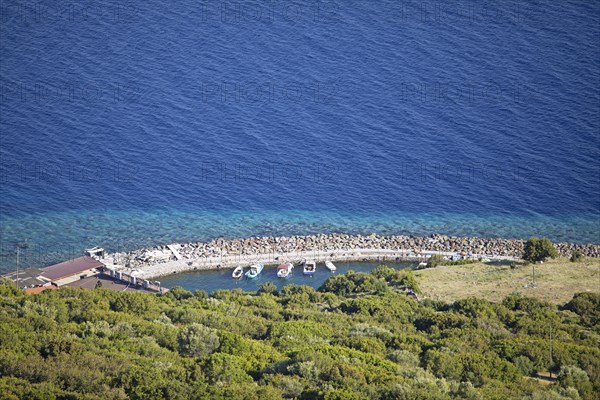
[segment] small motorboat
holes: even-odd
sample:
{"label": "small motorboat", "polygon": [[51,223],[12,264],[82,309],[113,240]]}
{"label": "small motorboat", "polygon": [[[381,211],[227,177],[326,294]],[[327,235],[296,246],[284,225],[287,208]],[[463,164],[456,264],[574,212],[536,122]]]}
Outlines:
{"label": "small motorboat", "polygon": [[316,263],[313,261],[306,261],[305,259],[303,267],[303,274],[306,275],[314,275],[314,274],[316,270]]}
{"label": "small motorboat", "polygon": [[258,263],[250,266],[250,268],[245,274],[247,278],[252,279],[256,278],[262,271],[264,267],[262,264]]}
{"label": "small motorboat", "polygon": [[285,264],[280,264],[277,268],[277,276],[280,278],[287,278],[291,273],[293,268],[293,264],[289,263],[283,263]]}
{"label": "small motorboat", "polygon": [[236,279],[240,279],[243,275],[244,274],[243,267],[241,266],[237,266],[232,273],[232,278]]}
{"label": "small motorboat", "polygon": [[336,267],[331,261],[325,261],[325,266],[332,272],[336,271],[337,268]]}

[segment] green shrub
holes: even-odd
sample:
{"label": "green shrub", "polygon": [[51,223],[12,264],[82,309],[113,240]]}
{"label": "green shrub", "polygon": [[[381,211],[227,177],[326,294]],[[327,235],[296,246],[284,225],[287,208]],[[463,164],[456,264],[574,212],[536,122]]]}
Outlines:
{"label": "green shrub", "polygon": [[276,375],[267,375],[265,378],[265,383],[273,386],[280,389],[282,393],[285,398],[299,398],[303,391],[305,386],[299,379],[294,376],[290,376],[278,374]]}
{"label": "green shrub", "polygon": [[564,307],[564,309],[572,311],[579,315],[583,326],[592,327],[599,323],[600,319],[600,294],[588,292],[576,293],[571,300]]}
{"label": "green shrub", "polygon": [[329,278],[320,286],[318,290],[322,292],[330,292],[334,293],[339,296],[345,296],[352,293],[356,287],[354,283],[344,275],[336,275]]}
{"label": "green shrub", "polygon": [[192,297],[193,293],[179,286],[175,286],[167,292],[167,295],[172,298],[178,300],[186,299]]}
{"label": "green shrub", "polygon": [[337,389],[335,390],[329,391],[325,393],[324,400],[359,400],[364,399],[364,395],[353,391],[349,389]]}
{"label": "green shrub", "polygon": [[457,265],[464,265],[471,264],[479,262],[479,260],[469,259],[460,259],[456,260],[448,260],[443,262],[444,265],[450,265],[448,266]]}
{"label": "green shrub", "polygon": [[584,256],[579,250],[575,250],[572,254],[570,258],[570,261],[573,262],[580,262],[584,260]]}
{"label": "green shrub", "polygon": [[416,355],[406,350],[395,350],[387,355],[387,359],[403,366],[404,367],[418,367],[420,362],[419,357]]}
{"label": "green shrub", "polygon": [[383,357],[386,351],[386,347],[384,343],[379,339],[375,337],[355,336],[350,336],[331,343],[336,344],[342,345],[345,347],[352,348],[363,352],[377,355]]}
{"label": "green shrub", "polygon": [[571,365],[569,366],[562,366],[558,375],[557,379],[560,385],[565,388],[572,387],[577,389],[579,393],[584,399],[591,398],[593,390],[592,384],[591,384],[587,373],[576,366]]}
{"label": "green shrub", "polygon": [[370,273],[381,281],[384,281],[391,286],[404,289],[410,289],[417,293],[421,293],[418,282],[413,272],[410,268],[406,268],[399,270],[394,269],[384,265],[380,265]]}
{"label": "green shrub", "polygon": [[271,282],[262,283],[259,287],[258,293],[260,294],[262,293],[276,295],[277,293],[277,288],[275,284]]}
{"label": "green shrub", "polygon": [[181,355],[196,357],[207,355],[216,350],[220,346],[219,337],[215,331],[203,325],[194,323],[179,332],[178,339],[179,347]]}
{"label": "green shrub", "polygon": [[513,363],[521,373],[525,376],[531,376],[534,371],[534,364],[528,357],[524,356],[517,356],[513,361]]}
{"label": "green shrub", "polygon": [[426,268],[432,268],[437,267],[437,266],[442,264],[445,261],[443,256],[439,254],[434,254],[428,259]]}

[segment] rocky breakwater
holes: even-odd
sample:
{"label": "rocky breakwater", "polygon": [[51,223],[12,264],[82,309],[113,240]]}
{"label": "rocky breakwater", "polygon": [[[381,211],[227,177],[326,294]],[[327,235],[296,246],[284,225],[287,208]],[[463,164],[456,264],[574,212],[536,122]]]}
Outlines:
{"label": "rocky breakwater", "polygon": [[[116,263],[132,269],[175,261],[186,262],[191,268],[193,260],[211,259],[214,266],[218,265],[218,259],[248,260],[261,255],[273,255],[273,259],[277,259],[277,255],[330,251],[334,252],[346,251],[350,252],[361,249],[375,249],[396,251],[407,256],[417,256],[433,252],[448,252],[466,255],[484,256],[489,258],[500,257],[522,257],[525,240],[470,237],[455,237],[443,235],[417,236],[393,235],[395,236],[334,234],[320,235],[277,237],[254,237],[239,239],[225,239],[221,238],[205,242],[184,243],[170,246],[176,249],[177,255],[166,246],[157,246],[125,253],[117,253],[113,255]],[[569,257],[576,249],[590,257],[600,257],[600,245],[590,244],[559,243],[555,245],[561,256]]]}

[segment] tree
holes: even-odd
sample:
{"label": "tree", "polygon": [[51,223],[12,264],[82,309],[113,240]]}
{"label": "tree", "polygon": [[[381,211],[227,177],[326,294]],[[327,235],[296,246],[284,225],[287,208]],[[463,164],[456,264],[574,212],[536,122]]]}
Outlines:
{"label": "tree", "polygon": [[581,318],[581,323],[583,326],[592,327],[600,322],[600,296],[598,293],[582,292],[574,295],[571,301],[564,306],[564,309],[572,311],[579,315]]}
{"label": "tree", "polygon": [[524,249],[523,258],[525,260],[531,262],[545,261],[548,258],[557,258],[558,253],[552,242],[549,239],[532,237],[526,241]]}

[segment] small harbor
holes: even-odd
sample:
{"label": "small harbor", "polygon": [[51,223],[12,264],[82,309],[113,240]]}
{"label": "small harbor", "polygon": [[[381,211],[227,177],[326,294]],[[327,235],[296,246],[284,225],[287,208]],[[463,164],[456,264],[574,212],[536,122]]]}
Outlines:
{"label": "small harbor", "polygon": [[[277,266],[273,265],[266,266],[257,278],[251,279],[244,277],[240,279],[232,279],[230,269],[222,269],[200,270],[180,273],[162,277],[161,282],[164,287],[172,288],[176,286],[180,286],[189,291],[204,290],[209,294],[220,289],[234,289],[239,288],[246,292],[257,291],[263,283],[272,282],[280,290],[285,286],[290,284],[305,285],[318,288],[330,277],[339,274],[344,274],[351,270],[355,272],[370,272],[381,264],[377,262],[336,262],[337,271],[333,273],[327,269],[323,263],[317,264],[317,269],[314,275],[304,275],[301,267],[295,267],[288,278],[277,278]],[[394,262],[385,264],[396,269],[413,268],[418,264],[414,262]]]}

